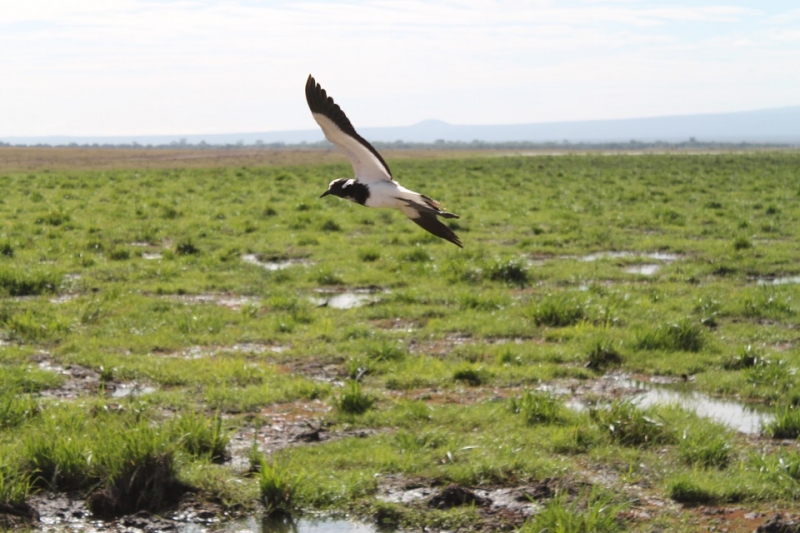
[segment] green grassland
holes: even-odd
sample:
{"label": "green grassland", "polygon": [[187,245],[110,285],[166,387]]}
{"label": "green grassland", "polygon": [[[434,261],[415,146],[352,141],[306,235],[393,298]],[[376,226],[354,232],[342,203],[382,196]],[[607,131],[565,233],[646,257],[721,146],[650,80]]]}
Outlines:
{"label": "green grassland", "polygon": [[[318,199],[330,180],[352,174],[346,163],[198,168],[7,171],[0,180],[0,510],[21,510],[34,491],[82,491],[98,516],[113,516],[161,506],[188,490],[233,511],[319,509],[352,512],[380,522],[408,527],[553,529],[559,518],[572,524],[562,531],[694,530],[703,519],[681,503],[780,509],[795,508],[800,496],[800,453],[795,442],[779,447],[777,438],[795,439],[800,431],[800,382],[800,287],[759,281],[800,275],[800,153],[747,154],[511,156],[389,161],[400,183],[433,197],[462,218],[449,222],[465,244],[463,250],[427,234],[397,212],[368,209],[333,198]],[[585,397],[592,408],[578,411],[565,407],[569,394],[542,393],[543,385],[588,389],[607,372],[688,379],[699,392],[767,404],[780,416],[761,436],[744,436],[669,405],[644,411],[624,401]],[[457,484],[471,489],[521,486],[552,478],[563,489],[526,522],[488,522],[475,506],[441,510],[377,499],[388,483]],[[231,466],[229,438],[270,424],[271,411],[296,405],[318,406],[316,419],[336,439],[246,452],[252,472]],[[371,301],[350,310],[318,305],[330,292],[362,290]],[[66,369],[82,369],[96,380],[76,390]],[[110,391],[130,382],[153,390],[116,398]],[[269,270],[242,257],[293,265]],[[627,271],[651,263],[661,266],[652,276]]]}

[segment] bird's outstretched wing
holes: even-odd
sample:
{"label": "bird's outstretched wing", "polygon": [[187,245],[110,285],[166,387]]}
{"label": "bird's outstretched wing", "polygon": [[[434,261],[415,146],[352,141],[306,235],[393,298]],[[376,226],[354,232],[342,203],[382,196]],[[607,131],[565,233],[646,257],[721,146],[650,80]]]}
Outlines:
{"label": "bird's outstretched wing", "polygon": [[357,179],[365,184],[381,181],[392,181],[392,177],[389,167],[374,147],[357,133],[349,120],[341,109],[310,74],[305,89],[307,102],[314,118],[321,128],[326,138],[344,152],[353,167]]}
{"label": "bird's outstretched wing", "polygon": [[[447,226],[438,219],[437,215],[434,211],[427,209],[417,209],[412,205],[408,205],[400,208],[402,212],[418,225],[430,233],[436,236],[446,240],[462,248],[464,248],[458,236]],[[449,213],[451,219],[458,217]]]}

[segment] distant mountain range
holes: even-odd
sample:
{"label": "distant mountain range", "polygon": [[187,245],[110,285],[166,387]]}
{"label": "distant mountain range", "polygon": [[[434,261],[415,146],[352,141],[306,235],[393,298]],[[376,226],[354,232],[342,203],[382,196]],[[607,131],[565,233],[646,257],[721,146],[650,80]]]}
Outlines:
{"label": "distant mountain range", "polygon": [[[360,128],[359,133],[368,140],[378,142],[433,143],[437,141],[466,142],[479,141],[492,143],[511,142],[542,142],[599,143],[636,141],[645,142],[684,142],[693,138],[699,142],[731,142],[800,144],[800,106],[780,108],[742,112],[644,118],[538,123],[510,125],[455,125],[436,120],[428,120],[409,126],[369,128]],[[120,144],[161,145],[176,143],[221,145],[241,143],[248,145],[260,142],[267,144],[281,143],[288,144],[315,143],[324,140],[319,128],[309,130],[219,134],[186,135],[70,136],[12,137],[0,138],[1,142],[19,145]]]}

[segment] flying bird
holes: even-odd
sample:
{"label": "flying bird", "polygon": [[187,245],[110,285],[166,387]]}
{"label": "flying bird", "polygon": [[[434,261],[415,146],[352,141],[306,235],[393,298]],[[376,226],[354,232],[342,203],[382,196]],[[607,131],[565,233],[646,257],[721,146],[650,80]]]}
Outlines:
{"label": "flying bird", "polygon": [[444,211],[438,203],[429,197],[405,188],[395,181],[387,164],[375,148],[357,133],[343,111],[310,74],[305,89],[307,102],[314,118],[321,128],[326,138],[344,152],[353,167],[355,178],[342,178],[331,181],[327,189],[320,198],[330,195],[337,196],[367,207],[398,209],[418,225],[427,231],[458,246],[463,247],[459,237],[447,226],[436,217],[459,219],[458,215]]}

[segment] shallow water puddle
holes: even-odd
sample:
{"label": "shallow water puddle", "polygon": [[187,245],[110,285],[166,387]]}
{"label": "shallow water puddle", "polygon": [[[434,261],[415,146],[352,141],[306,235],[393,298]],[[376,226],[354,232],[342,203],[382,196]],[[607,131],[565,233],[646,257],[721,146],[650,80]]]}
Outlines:
{"label": "shallow water puddle", "polygon": [[214,304],[229,308],[233,310],[238,310],[243,307],[249,305],[259,305],[261,300],[255,297],[228,295],[224,294],[200,294],[198,295],[185,295],[169,296],[170,299],[188,303],[207,303]]}
{"label": "shallow water puddle", "polygon": [[641,257],[664,262],[673,262],[678,260],[682,257],[677,254],[662,252],[655,252],[645,253],[626,251],[606,251],[588,254],[578,258],[581,262],[591,262],[606,258],[622,258]]}
{"label": "shallow water puddle", "polygon": [[155,387],[143,385],[138,383],[132,382],[134,383],[123,383],[114,385],[113,391],[110,384],[108,388],[111,397],[117,399],[148,394],[150,394],[156,391]]}
{"label": "shallow water puddle", "polygon": [[634,265],[624,268],[623,270],[628,273],[635,274],[650,276],[655,274],[661,269],[661,265],[655,264],[641,264],[639,265]]}
{"label": "shallow water puddle", "polygon": [[761,278],[757,279],[757,285],[775,285],[796,284],[800,284],[800,276],[787,276],[789,277],[766,278]]}
{"label": "shallow water puddle", "polygon": [[713,420],[737,431],[749,434],[758,434],[764,425],[773,419],[773,415],[762,409],[739,402],[714,398],[693,390],[675,385],[662,385],[624,378],[618,381],[619,385],[630,388],[639,389],[633,402],[639,406],[645,408],[658,405],[677,405],[687,410],[695,412],[699,416]]}
{"label": "shallow water puddle", "polygon": [[365,304],[377,302],[378,298],[374,295],[379,291],[370,289],[368,290],[361,290],[341,292],[319,292],[323,296],[311,298],[312,302],[319,306],[330,307],[334,309],[349,309],[361,306]]}
{"label": "shallow water puddle", "polygon": [[[374,526],[342,519],[278,519],[251,517],[246,519],[232,522],[216,530],[233,533],[242,533],[246,532],[261,533],[376,533],[379,529]],[[181,528],[183,533],[194,533],[206,530],[194,527]]]}
{"label": "shallow water puddle", "polygon": [[241,256],[244,262],[258,266],[270,271],[282,270],[291,266],[300,265],[308,265],[310,262],[299,259],[287,259],[275,261],[262,261],[257,254],[245,254]]}
{"label": "shallow water puddle", "polygon": [[56,297],[50,299],[49,302],[57,305],[66,303],[79,297],[79,294],[73,294],[69,293],[67,294],[63,294]]}

